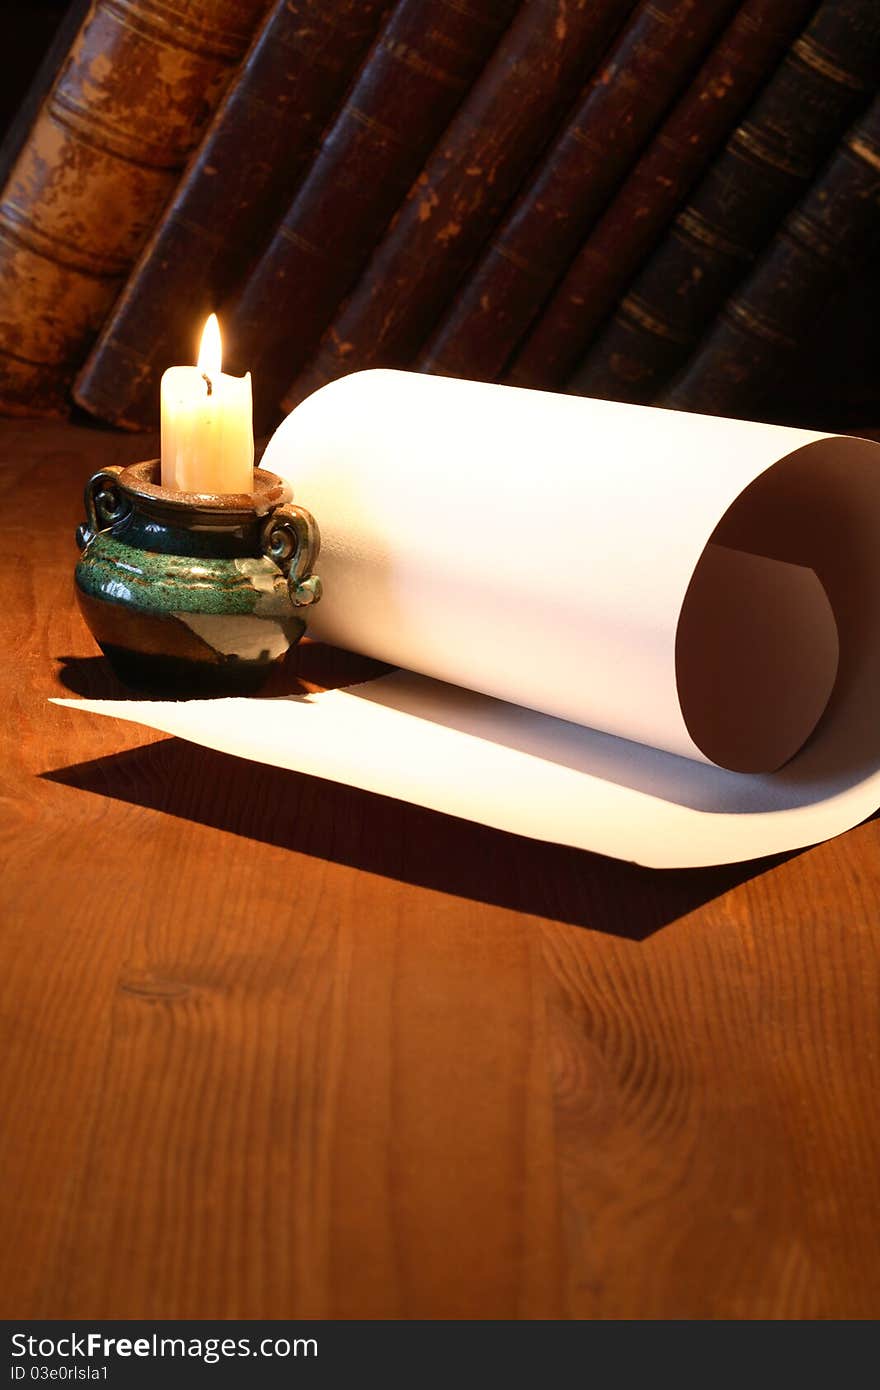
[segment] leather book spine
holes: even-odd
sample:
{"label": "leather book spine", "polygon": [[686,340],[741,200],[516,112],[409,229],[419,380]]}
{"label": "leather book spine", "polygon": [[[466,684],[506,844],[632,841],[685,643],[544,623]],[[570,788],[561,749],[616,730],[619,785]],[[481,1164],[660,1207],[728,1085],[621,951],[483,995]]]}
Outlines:
{"label": "leather book spine", "polygon": [[581,394],[639,401],[652,400],[689,358],[706,329],[783,219],[805,191],[850,124],[866,108],[880,77],[880,8],[874,0],[825,0],[804,33],[796,39],[783,61],[624,296],[613,320],[602,332],[568,385]]}
{"label": "leather book spine", "polygon": [[620,296],[756,93],[815,9],[815,0],[745,0],[683,96],[679,100],[591,232],[507,369],[504,379],[510,384],[541,389],[561,389]]}
{"label": "leather book spine", "polygon": [[843,140],[834,157],[761,256],[750,275],[726,305],[679,380],[659,399],[658,404],[677,409],[736,416],[759,410],[831,298],[880,243],[880,97]]}
{"label": "leather book spine", "polygon": [[68,385],[236,68],[265,9],[267,0],[97,0],[87,15],[0,193],[0,409],[12,413],[57,413],[65,408]]}
{"label": "leather book spine", "polygon": [[108,421],[131,428],[155,428],[158,416],[160,378],[167,365],[194,361],[202,321],[233,291],[270,235],[313,154],[324,127],[340,102],[381,22],[388,0],[276,0],[256,37],[244,63],[135,266],[75,384],[74,397],[82,407]]}
{"label": "leather book spine", "polygon": [[399,0],[326,136],[315,159],[270,242],[225,316],[239,367],[253,370],[257,419],[269,419],[294,371],[304,365],[337,307],[355,281],[423,163],[492,52],[517,9],[516,0]]}
{"label": "leather book spine", "polygon": [[643,0],[589,84],[567,125],[550,147],[541,166],[517,200],[417,360],[420,370],[491,381],[498,377],[592,226],[722,23],[728,18],[737,0]]}
{"label": "leather book spine", "polygon": [[287,409],[326,381],[368,366],[409,366],[539,155],[554,134],[578,92],[633,7],[633,0],[524,0],[515,19],[417,177],[351,295],[330,324],[313,358],[283,397]]}

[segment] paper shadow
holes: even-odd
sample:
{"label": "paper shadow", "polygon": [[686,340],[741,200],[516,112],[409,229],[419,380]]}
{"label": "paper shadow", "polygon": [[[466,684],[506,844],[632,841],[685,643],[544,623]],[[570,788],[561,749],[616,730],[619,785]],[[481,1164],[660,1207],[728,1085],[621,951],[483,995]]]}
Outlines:
{"label": "paper shadow", "polygon": [[41,774],[46,780],[163,812],[316,858],[328,860],[425,888],[638,941],[789,858],[791,853],[738,865],[688,870],[653,870],[577,850],[527,839],[372,793],[224,754],[173,739]]}

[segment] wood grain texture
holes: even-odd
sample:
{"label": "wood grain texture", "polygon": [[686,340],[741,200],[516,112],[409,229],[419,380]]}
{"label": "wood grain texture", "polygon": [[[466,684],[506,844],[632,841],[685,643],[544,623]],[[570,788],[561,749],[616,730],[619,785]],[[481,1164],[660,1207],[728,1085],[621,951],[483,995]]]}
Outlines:
{"label": "wood grain texture", "polygon": [[[4,682],[0,904],[0,1312],[4,1317],[259,1317],[870,1318],[880,1314],[880,1049],[878,1045],[878,821],[805,853],[734,868],[658,873],[523,840],[357,791],[228,758],[134,727],[46,705],[49,694],[119,692],[76,615],[70,590],[81,483],[93,467],[149,455],[151,442],[65,426],[6,422],[0,429]],[[309,648],[283,679],[352,680],[359,666]]]}

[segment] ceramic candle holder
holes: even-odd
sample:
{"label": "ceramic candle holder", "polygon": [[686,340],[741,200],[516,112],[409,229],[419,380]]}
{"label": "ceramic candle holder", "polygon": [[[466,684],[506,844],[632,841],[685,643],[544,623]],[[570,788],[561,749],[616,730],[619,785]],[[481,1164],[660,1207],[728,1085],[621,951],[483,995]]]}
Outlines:
{"label": "ceramic candle holder", "polygon": [[179,492],[161,487],[159,459],[122,467],[109,467],[93,475],[85,489],[86,522],[76,532],[81,554],[75,572],[76,593],[85,621],[119,677],[129,687],[151,693],[182,695],[244,694],[254,690],[305,632],[308,607],[321,597],[321,581],[312,571],[321,545],[317,525],[308,511],[292,502],[289,486],[273,473],[256,468],[254,494],[207,495]]}

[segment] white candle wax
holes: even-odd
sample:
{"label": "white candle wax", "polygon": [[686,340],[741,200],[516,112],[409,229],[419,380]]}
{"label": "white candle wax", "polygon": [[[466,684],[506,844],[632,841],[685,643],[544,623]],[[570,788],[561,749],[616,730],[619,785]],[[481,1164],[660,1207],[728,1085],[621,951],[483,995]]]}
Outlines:
{"label": "white candle wax", "polygon": [[161,381],[161,482],[168,489],[198,493],[252,493],[254,457],[251,378],[249,373],[241,378],[222,373],[220,337],[216,317],[211,315],[205,327],[197,366],[176,366],[166,369]]}

